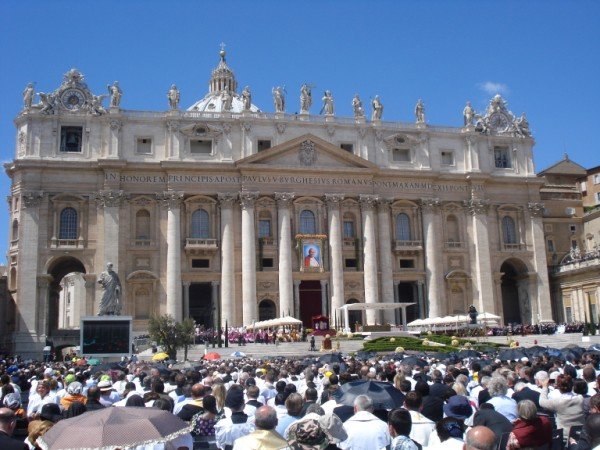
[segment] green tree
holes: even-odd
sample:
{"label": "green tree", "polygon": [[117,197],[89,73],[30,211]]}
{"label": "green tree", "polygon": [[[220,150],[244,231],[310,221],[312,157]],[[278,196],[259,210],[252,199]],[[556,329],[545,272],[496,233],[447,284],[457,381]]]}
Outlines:
{"label": "green tree", "polygon": [[194,343],[195,329],[195,324],[192,318],[188,318],[178,324],[171,315],[162,315],[160,316],[152,316],[149,321],[149,334],[152,340],[162,347],[164,352],[168,354],[170,359],[176,359],[178,349],[184,348],[184,356],[187,360],[187,355],[188,347]]}

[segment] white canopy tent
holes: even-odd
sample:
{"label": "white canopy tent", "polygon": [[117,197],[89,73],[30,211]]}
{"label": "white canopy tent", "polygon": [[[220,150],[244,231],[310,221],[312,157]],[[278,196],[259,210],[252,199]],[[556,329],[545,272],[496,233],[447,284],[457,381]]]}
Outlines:
{"label": "white canopy tent", "polygon": [[248,328],[254,329],[273,328],[283,326],[297,325],[301,325],[302,321],[297,319],[290,316],[286,316],[286,317],[271,319],[254,323],[254,324],[247,327]]}
{"label": "white canopy tent", "polygon": [[406,308],[410,306],[417,304],[415,303],[355,303],[344,305],[337,309],[343,311],[344,315],[344,328],[350,328],[349,317],[349,311],[360,310],[360,311],[371,310],[387,310],[402,309],[402,325],[405,330],[406,328]]}

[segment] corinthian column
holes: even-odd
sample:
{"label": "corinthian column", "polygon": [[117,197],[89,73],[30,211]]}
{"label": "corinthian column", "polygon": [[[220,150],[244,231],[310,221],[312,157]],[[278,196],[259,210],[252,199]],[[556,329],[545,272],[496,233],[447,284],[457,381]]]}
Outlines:
{"label": "corinthian column", "polygon": [[425,244],[426,268],[426,276],[428,291],[428,317],[439,317],[441,313],[442,307],[445,303],[443,269],[441,258],[441,250],[442,246],[440,240],[441,234],[438,211],[439,207],[439,199],[422,199],[421,204],[422,210]]}
{"label": "corinthian column", "polygon": [[[537,323],[541,320],[552,320],[552,312],[550,294],[550,289],[548,277],[546,252],[542,217],[544,205],[540,203],[528,203],[528,210],[531,217],[531,232],[534,255],[534,262],[537,274],[537,304],[534,308],[534,318],[533,323]],[[593,323],[597,318],[591,318]]]}
{"label": "corinthian column", "polygon": [[257,313],[256,294],[256,248],[255,229],[254,206],[255,201],[259,194],[258,192],[241,191],[239,196],[242,213],[242,289],[243,311],[243,325],[249,325],[258,319]]}
{"label": "corinthian column", "polygon": [[[380,199],[378,203],[379,244],[381,271],[381,283],[382,301],[386,303],[395,303],[395,295],[393,278],[392,259],[392,253],[390,227],[390,208],[391,200],[387,199]],[[386,323],[395,323],[396,315],[394,310],[385,310],[384,317]]]}
{"label": "corinthian column", "polygon": [[219,193],[218,198],[220,203],[221,219],[221,293],[222,323],[226,321],[230,326],[237,325],[234,306],[235,300],[235,272],[234,249],[234,228],[233,209],[234,203],[238,197],[237,193]]}
{"label": "corinthian column", "polygon": [[494,306],[494,297],[495,291],[492,276],[490,247],[487,216],[489,205],[485,200],[477,199],[470,199],[464,203],[472,217],[473,234],[475,242],[475,263],[473,267],[475,278],[475,285],[476,291],[474,296],[477,301],[477,309],[482,312],[497,313]]}
{"label": "corinthian column", "polygon": [[182,319],[182,295],[181,272],[181,236],[180,209],[183,196],[183,192],[175,191],[166,191],[156,196],[168,210],[167,223],[167,278],[166,287],[167,303],[166,312],[170,315],[179,323]]}
{"label": "corinthian column", "polygon": [[325,194],[325,199],[328,210],[328,227],[331,262],[331,296],[332,310],[329,314],[333,315],[333,313],[340,314],[338,311],[345,303],[344,292],[344,273],[341,224],[340,204],[344,199],[344,194]]}
{"label": "corinthian column", "polygon": [[293,314],[294,309],[293,290],[292,261],[291,215],[290,208],[291,202],[296,195],[293,193],[275,193],[278,209],[278,236],[279,240],[278,244],[279,256],[279,282],[280,314],[283,315]]}
{"label": "corinthian column", "polygon": [[[375,195],[360,195],[359,198],[362,214],[363,229],[364,275],[365,303],[378,303],[378,269],[376,243],[376,229],[374,209],[379,198]],[[367,325],[372,325],[377,323],[379,314],[377,310],[366,310]]]}

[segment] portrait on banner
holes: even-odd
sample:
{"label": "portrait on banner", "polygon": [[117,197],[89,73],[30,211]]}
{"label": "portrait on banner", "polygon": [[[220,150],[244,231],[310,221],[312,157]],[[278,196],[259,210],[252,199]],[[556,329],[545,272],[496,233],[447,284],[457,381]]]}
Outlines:
{"label": "portrait on banner", "polygon": [[323,243],[322,239],[313,239],[315,238],[307,239],[305,238],[300,240],[301,262],[300,260],[301,271],[322,271],[324,266],[323,255]]}

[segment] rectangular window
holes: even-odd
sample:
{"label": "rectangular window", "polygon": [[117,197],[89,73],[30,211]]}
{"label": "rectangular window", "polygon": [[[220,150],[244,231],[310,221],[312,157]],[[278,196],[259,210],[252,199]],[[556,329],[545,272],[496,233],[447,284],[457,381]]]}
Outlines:
{"label": "rectangular window", "polygon": [[195,139],[190,141],[190,154],[197,154],[210,155],[212,152],[212,140],[202,139]]}
{"label": "rectangular window", "polygon": [[415,261],[412,259],[400,259],[399,264],[401,269],[411,269],[415,267]]}
{"label": "rectangular window", "polygon": [[274,259],[272,258],[263,258],[262,261],[262,267],[265,268],[273,268],[274,266]]}
{"label": "rectangular window", "polygon": [[395,162],[409,162],[411,161],[410,154],[410,150],[408,149],[394,149],[392,155],[394,163]]}
{"label": "rectangular window", "polygon": [[553,232],[553,224],[544,224],[544,231],[547,232]]}
{"label": "rectangular window", "polygon": [[574,249],[578,247],[578,243],[577,240],[572,240],[571,243],[571,248]]}
{"label": "rectangular window", "polygon": [[352,221],[344,221],[343,224],[343,237],[346,238],[354,238],[355,236],[354,222]]}
{"label": "rectangular window", "polygon": [[454,159],[454,153],[451,151],[442,151],[441,154],[441,164],[444,165],[448,166],[452,166],[455,164]]}
{"label": "rectangular window", "polygon": [[271,148],[271,140],[258,140],[257,143],[257,151],[260,152],[268,149]]}
{"label": "rectangular window", "polygon": [[494,159],[496,168],[512,168],[510,152],[508,147],[494,147]]}
{"label": "rectangular window", "polygon": [[350,153],[354,153],[353,148],[353,144],[349,143],[342,143],[341,145],[340,143],[340,148]]}
{"label": "rectangular window", "polygon": [[271,221],[267,219],[260,219],[259,222],[258,237],[260,238],[264,238],[271,237]]}
{"label": "rectangular window", "polygon": [[580,188],[582,193],[585,193],[587,190],[587,183],[586,181],[582,181],[581,183],[580,181]]}
{"label": "rectangular window", "polygon": [[595,197],[596,203],[600,203],[600,192],[597,192],[595,195]]}
{"label": "rectangular window", "polygon": [[136,153],[139,154],[152,154],[152,139],[148,138],[138,138],[136,142]]}
{"label": "rectangular window", "polygon": [[209,268],[210,266],[210,260],[208,259],[192,259],[192,268]]}
{"label": "rectangular window", "polygon": [[345,267],[348,268],[356,268],[357,266],[357,260],[353,258],[347,258],[343,261],[345,261]]}
{"label": "rectangular window", "polygon": [[577,231],[577,226],[574,224],[570,224],[569,227],[571,233],[573,233]]}
{"label": "rectangular window", "polygon": [[555,248],[554,243],[552,239],[548,239],[547,242],[547,248],[548,252],[554,252],[555,250]]}
{"label": "rectangular window", "polygon": [[593,177],[593,183],[596,184],[600,184],[600,174],[595,174]]}
{"label": "rectangular window", "polygon": [[572,317],[572,309],[570,306],[566,306],[568,307],[565,307],[565,319],[566,323],[571,323],[573,318]]}
{"label": "rectangular window", "polygon": [[77,126],[62,126],[61,129],[60,152],[82,152],[82,145],[83,127]]}

